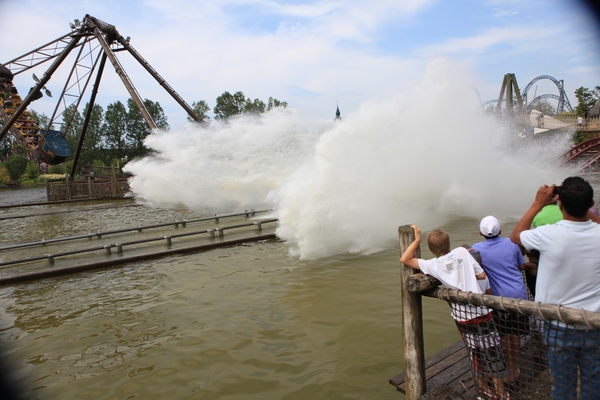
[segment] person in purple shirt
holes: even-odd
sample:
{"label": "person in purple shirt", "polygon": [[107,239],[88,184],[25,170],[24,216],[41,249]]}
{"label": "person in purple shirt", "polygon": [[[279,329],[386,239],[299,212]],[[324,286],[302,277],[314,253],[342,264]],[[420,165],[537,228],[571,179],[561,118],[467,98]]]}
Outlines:
{"label": "person in purple shirt", "polygon": [[[508,238],[502,238],[499,220],[492,216],[487,216],[480,221],[480,235],[486,239],[482,242],[476,243],[471,247],[480,253],[482,261],[482,266],[489,279],[492,295],[528,300],[527,293],[520,268],[525,268],[526,263],[519,247]],[[527,317],[501,310],[494,310],[494,320],[500,334],[501,342],[507,361],[508,371],[506,381],[512,383],[516,381],[520,374],[518,364],[520,353],[520,334],[526,333],[529,327]]]}

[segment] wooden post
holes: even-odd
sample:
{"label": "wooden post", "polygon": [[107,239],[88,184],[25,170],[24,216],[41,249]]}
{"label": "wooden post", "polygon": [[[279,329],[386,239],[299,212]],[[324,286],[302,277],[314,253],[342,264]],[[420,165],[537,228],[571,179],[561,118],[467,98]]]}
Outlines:
{"label": "wooden post", "polygon": [[66,174],[66,178],[65,182],[66,186],[66,200],[71,200],[70,187],[69,183],[70,179],[69,174]]}
{"label": "wooden post", "polygon": [[88,188],[89,198],[93,198],[92,183],[91,176],[88,176]]}
{"label": "wooden post", "polygon": [[[401,269],[402,311],[402,325],[404,353],[404,370],[406,386],[406,396],[407,400],[416,400],[426,392],[426,382],[422,315],[422,302],[420,294],[412,294],[404,287],[406,279],[417,272],[413,269],[402,264]],[[398,228],[400,247],[400,254],[403,254],[406,249],[414,240],[414,231],[409,225],[405,225]],[[420,247],[415,252],[415,257],[420,257]]]}
{"label": "wooden post", "polygon": [[45,179],[46,190],[47,196],[47,201],[48,201],[52,200],[50,198],[50,189],[49,180],[47,179]]}
{"label": "wooden post", "polygon": [[117,180],[115,168],[114,166],[111,166],[112,180],[111,178],[112,184],[112,194],[113,198],[116,198],[117,196]]}

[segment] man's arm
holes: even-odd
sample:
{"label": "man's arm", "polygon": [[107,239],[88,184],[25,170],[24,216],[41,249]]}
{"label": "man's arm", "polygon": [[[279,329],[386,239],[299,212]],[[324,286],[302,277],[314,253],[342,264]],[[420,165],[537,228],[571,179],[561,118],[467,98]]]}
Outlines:
{"label": "man's arm", "polygon": [[532,276],[533,275],[537,275],[538,265],[536,262],[534,262],[528,261],[530,262],[526,262],[518,266],[519,270],[525,270],[530,272]]}
{"label": "man's arm", "polygon": [[415,252],[420,244],[421,240],[421,232],[419,227],[415,225],[411,225],[415,232],[415,240],[409,245],[400,259],[400,262],[413,269],[419,270],[418,259],[414,257]]}
{"label": "man's arm", "polygon": [[482,280],[486,279],[487,276],[484,270],[482,273],[478,274],[476,274],[476,279],[478,280]]}
{"label": "man's arm", "polygon": [[600,223],[600,216],[596,215],[595,213],[590,210],[588,210],[587,217],[589,219],[596,223]]}
{"label": "man's arm", "polygon": [[538,212],[540,212],[543,207],[556,201],[558,196],[553,194],[555,186],[554,184],[550,186],[545,185],[539,188],[534,201],[528,210],[518,222],[514,228],[510,236],[510,240],[517,245],[522,246],[520,236],[521,232],[529,229],[534,218]]}

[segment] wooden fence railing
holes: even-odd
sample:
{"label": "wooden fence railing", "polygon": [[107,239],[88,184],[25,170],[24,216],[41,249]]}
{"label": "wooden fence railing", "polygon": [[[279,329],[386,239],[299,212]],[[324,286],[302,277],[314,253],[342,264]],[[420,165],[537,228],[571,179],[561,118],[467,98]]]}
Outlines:
{"label": "wooden fence railing", "polygon": [[[402,330],[404,337],[404,374],[406,399],[415,400],[427,392],[426,384],[421,295],[431,297],[453,303],[467,304],[477,306],[484,306],[494,310],[500,310],[518,314],[524,316],[532,316],[539,322],[560,323],[580,327],[586,327],[591,331],[600,330],[600,313],[557,305],[496,296],[451,290],[439,287],[441,283],[431,276],[420,273],[402,264],[401,269],[402,303]],[[404,254],[405,250],[414,240],[414,230],[408,225],[398,227],[400,247],[400,254]],[[420,247],[415,253],[415,257],[420,257]]]}
{"label": "wooden fence railing", "polygon": [[47,201],[55,201],[81,199],[112,199],[123,198],[129,191],[129,184],[127,178],[121,178],[117,177],[116,167],[112,167],[110,178],[97,178],[93,179],[89,175],[87,179],[77,180],[70,180],[68,174],[64,182],[54,182],[52,183],[46,182]]}

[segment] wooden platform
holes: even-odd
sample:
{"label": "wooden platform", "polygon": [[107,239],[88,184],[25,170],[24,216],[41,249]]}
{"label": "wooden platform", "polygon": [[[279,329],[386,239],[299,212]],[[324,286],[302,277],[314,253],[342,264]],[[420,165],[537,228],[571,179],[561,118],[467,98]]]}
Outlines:
{"label": "wooden platform", "polygon": [[[426,381],[427,395],[439,388],[446,392],[453,392],[464,400],[476,399],[476,391],[471,371],[471,363],[463,341],[461,340],[429,358],[425,363]],[[521,373],[519,380],[510,386],[504,387],[511,392],[514,399],[549,398],[551,383],[547,368],[547,363],[545,357],[545,349],[540,348],[540,344],[532,337],[522,338],[519,366]],[[406,393],[404,373],[400,373],[389,380],[390,384],[394,385],[399,392]],[[433,398],[441,398],[434,395]]]}
{"label": "wooden platform", "polygon": [[[447,348],[427,359],[425,363],[426,373],[426,386],[428,391],[444,384],[449,389],[454,391],[464,399],[475,399],[476,393],[471,371],[471,364],[463,341],[462,340]],[[389,383],[395,386],[402,393],[406,394],[404,373],[400,373],[389,380]]]}

